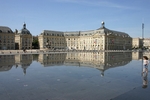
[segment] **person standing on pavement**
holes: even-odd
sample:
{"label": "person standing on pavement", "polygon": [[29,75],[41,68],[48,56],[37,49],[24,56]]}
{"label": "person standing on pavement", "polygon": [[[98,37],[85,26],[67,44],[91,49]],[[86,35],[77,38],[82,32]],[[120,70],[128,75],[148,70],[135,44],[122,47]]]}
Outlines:
{"label": "person standing on pavement", "polygon": [[149,61],[147,56],[143,56],[143,74],[144,72],[148,73],[148,69]]}
{"label": "person standing on pavement", "polygon": [[149,61],[147,56],[143,56],[143,67],[142,74],[143,84],[142,88],[147,88],[148,84],[148,80],[147,75],[148,77],[148,69]]}

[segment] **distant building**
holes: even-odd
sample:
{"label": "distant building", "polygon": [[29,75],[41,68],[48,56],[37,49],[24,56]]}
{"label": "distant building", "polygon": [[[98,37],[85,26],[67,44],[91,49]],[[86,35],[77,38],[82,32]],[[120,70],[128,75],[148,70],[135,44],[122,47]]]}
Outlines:
{"label": "distant building", "polygon": [[105,29],[104,22],[102,22],[102,26],[98,29],[96,30],[84,31],[80,31],[62,32],[58,31],[44,30],[39,36],[39,41],[40,49],[62,49],[79,50],[124,50],[131,49],[132,47],[132,39],[127,33],[110,30],[106,28]]}
{"label": "distant building", "polygon": [[150,49],[150,38],[144,38],[143,42],[143,46],[148,49]]}
{"label": "distant building", "polygon": [[21,49],[19,50],[24,49],[32,49],[32,35],[28,29],[26,29],[26,25],[24,22],[23,27],[20,31],[16,30],[15,35],[15,43],[16,49]]}
{"label": "distant building", "polygon": [[132,48],[144,48],[142,47],[149,49],[150,49],[150,38],[142,38],[144,39],[140,38],[133,38],[132,41]]}
{"label": "distant building", "polygon": [[1,26],[0,27],[0,50],[14,50],[15,48],[15,35],[9,27]]}
{"label": "distant building", "polygon": [[132,41],[132,48],[142,48],[143,46],[143,42],[142,38],[133,38]]}

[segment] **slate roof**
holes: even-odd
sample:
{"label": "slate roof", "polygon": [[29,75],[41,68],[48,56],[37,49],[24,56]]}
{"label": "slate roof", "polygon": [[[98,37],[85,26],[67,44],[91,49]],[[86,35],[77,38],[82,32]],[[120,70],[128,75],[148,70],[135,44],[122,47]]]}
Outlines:
{"label": "slate roof", "polygon": [[18,30],[18,34],[23,34],[21,35],[27,34],[31,35],[30,31],[27,29],[26,28],[26,24],[24,22],[23,27],[19,32]]}
{"label": "slate roof", "polygon": [[13,33],[13,31],[8,27],[4,26],[0,26],[0,33]]}

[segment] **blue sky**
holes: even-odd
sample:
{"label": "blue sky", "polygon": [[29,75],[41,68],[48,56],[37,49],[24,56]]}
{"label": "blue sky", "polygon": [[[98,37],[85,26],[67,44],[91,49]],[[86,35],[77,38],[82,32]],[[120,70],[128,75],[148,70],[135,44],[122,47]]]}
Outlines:
{"label": "blue sky", "polygon": [[20,30],[23,26],[24,21],[27,25],[27,29],[33,34],[31,35],[38,35],[44,30],[70,31],[78,31],[93,30],[97,29],[101,26],[101,22],[103,21],[105,22],[105,26],[109,29],[128,33],[131,37],[142,37],[142,23],[144,23],[144,36],[145,38],[149,37],[150,31],[150,0],[1,0],[0,13],[0,26],[6,26],[10,27],[13,31],[16,29]]}

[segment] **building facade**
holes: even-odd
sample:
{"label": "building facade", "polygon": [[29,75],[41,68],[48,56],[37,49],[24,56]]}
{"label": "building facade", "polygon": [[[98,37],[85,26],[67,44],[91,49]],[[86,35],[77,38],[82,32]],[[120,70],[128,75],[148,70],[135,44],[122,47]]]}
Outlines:
{"label": "building facade", "polygon": [[0,27],[0,50],[14,50],[15,48],[15,35],[9,27],[1,26]]}
{"label": "building facade", "polygon": [[143,42],[143,46],[148,49],[150,49],[150,38],[144,38]]}
{"label": "building facade", "polygon": [[143,46],[143,42],[142,38],[133,38],[132,41],[132,48],[136,48],[134,49],[138,48],[142,48]]}
{"label": "building facade", "polygon": [[64,33],[59,31],[54,31],[44,30],[38,37],[39,45],[40,49],[60,49],[61,47],[61,49],[66,47],[66,43],[64,35]]}
{"label": "building facade", "polygon": [[28,29],[26,29],[26,25],[24,22],[23,27],[20,31],[16,30],[15,33],[15,45],[16,47],[15,48],[20,50],[23,49],[32,49],[32,35]]}
{"label": "building facade", "polygon": [[133,38],[132,41],[132,48],[136,49],[141,48],[146,49],[150,49],[150,38],[142,38],[144,39],[140,38]]}
{"label": "building facade", "polygon": [[75,31],[67,32],[49,31],[44,30],[39,36],[39,41],[40,49],[61,49],[78,50],[124,50],[131,49],[132,47],[132,39],[127,33],[110,30],[106,28],[105,29],[104,22],[102,22],[102,26],[98,29],[97,30],[83,31]]}

